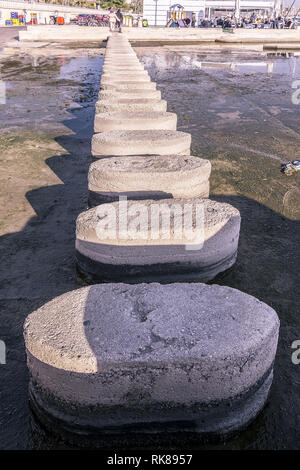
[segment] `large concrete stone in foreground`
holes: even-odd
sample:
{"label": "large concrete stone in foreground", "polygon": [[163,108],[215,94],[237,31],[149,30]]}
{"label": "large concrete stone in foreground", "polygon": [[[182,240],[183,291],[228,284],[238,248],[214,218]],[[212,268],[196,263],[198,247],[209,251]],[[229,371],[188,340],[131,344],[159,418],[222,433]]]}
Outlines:
{"label": "large concrete stone in foreground", "polygon": [[230,268],[236,261],[240,227],[240,215],[237,209],[228,204],[198,198],[188,199],[146,200],[140,201],[124,200],[98,206],[82,213],[77,217],[76,232],[76,253],[78,272],[87,282],[138,282],[204,281],[214,279],[216,275]]}
{"label": "large concrete stone in foreground", "polygon": [[96,113],[104,113],[118,111],[136,112],[140,111],[148,111],[165,112],[167,109],[167,101],[155,98],[138,98],[134,99],[130,98],[119,98],[115,97],[114,99],[106,99],[100,100],[96,102],[95,109]]}
{"label": "large concrete stone in foreground", "polygon": [[190,155],[191,138],[190,134],[178,131],[164,130],[144,130],[142,131],[112,131],[103,133],[95,134],[92,139],[92,155],[96,157],[106,156],[129,155],[166,155],[175,154]]}
{"label": "large concrete stone in foreground", "polygon": [[95,115],[94,128],[95,133],[116,130],[149,130],[153,129],[160,130],[176,130],[177,122],[177,116],[175,113],[163,112],[155,112],[151,111],[147,112],[143,111],[133,113],[129,111],[116,111],[118,112],[99,113]]}
{"label": "large concrete stone in foreground", "polygon": [[28,365],[30,376],[30,402],[32,408],[45,427],[67,439],[79,439],[81,443],[91,446],[91,437],[98,438],[97,445],[140,444],[146,446],[156,438],[162,444],[177,438],[181,444],[191,443],[190,438],[204,439],[227,436],[244,427],[255,418],[266,402],[272,379],[278,337],[279,321],[276,313],[272,308],[253,297],[232,288],[214,285],[177,283],[172,285],[143,285],[110,284],[87,287],[63,294],[41,307],[26,319],[24,331]]}
{"label": "large concrete stone in foreground", "polygon": [[100,87],[101,85],[101,89],[110,89],[108,90],[117,89],[149,89],[153,90],[156,89],[156,83],[151,81],[140,81],[138,82],[134,80],[126,80],[115,78],[113,80],[101,82]]}
{"label": "large concrete stone in foreground", "polygon": [[200,197],[209,197],[209,180],[211,169],[211,165],[209,161],[198,157],[170,155],[171,156],[127,157],[113,157],[96,161],[90,166],[88,178],[89,202],[90,207],[119,200],[122,195],[130,199],[138,200],[145,199],[185,198]]}

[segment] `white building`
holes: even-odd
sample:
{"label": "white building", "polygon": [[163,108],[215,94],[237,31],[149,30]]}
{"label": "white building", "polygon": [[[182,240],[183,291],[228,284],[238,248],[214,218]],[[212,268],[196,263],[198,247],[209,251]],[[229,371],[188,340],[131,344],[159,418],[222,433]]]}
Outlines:
{"label": "white building", "polygon": [[55,15],[64,17],[66,23],[68,23],[71,18],[75,18],[79,14],[97,14],[104,10],[102,10],[87,8],[65,6],[52,3],[40,3],[33,0],[0,0],[0,26],[5,26],[6,22],[12,18],[12,13],[14,14],[14,18],[18,18],[20,16],[26,17],[27,21],[30,21],[35,24],[49,24],[51,16]]}
{"label": "white building", "polygon": [[[188,18],[192,19],[192,13],[195,12],[198,23],[202,18],[210,18],[213,16],[219,16],[234,13],[235,5],[235,0],[181,0],[177,2],[173,0],[143,0],[143,17],[148,20],[149,25],[165,26],[169,18],[170,7],[177,3],[184,7],[184,15]],[[240,6],[241,16],[249,16],[253,11],[262,16],[272,16],[275,0],[240,0]]]}

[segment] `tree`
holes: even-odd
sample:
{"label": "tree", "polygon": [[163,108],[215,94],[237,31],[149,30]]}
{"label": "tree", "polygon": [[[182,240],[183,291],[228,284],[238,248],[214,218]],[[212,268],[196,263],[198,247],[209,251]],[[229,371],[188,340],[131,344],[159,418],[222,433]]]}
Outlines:
{"label": "tree", "polygon": [[102,9],[106,10],[115,9],[128,10],[128,4],[127,6],[126,0],[100,0],[100,5]]}
{"label": "tree", "polygon": [[143,0],[133,0],[130,5],[130,10],[132,10],[132,12],[138,14],[142,14],[143,12]]}

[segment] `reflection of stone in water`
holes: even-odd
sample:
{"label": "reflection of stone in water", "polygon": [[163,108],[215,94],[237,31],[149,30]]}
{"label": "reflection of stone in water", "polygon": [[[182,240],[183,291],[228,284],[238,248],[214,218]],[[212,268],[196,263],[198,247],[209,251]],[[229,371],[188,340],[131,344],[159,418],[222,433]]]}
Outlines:
{"label": "reflection of stone in water", "polygon": [[283,198],[283,213],[285,217],[296,220],[300,220],[300,189],[296,187],[292,188],[286,192]]}

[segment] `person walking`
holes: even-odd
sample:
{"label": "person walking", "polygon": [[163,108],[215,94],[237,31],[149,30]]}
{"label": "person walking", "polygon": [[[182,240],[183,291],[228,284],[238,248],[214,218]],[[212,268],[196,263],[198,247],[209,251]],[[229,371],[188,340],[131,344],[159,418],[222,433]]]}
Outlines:
{"label": "person walking", "polygon": [[110,31],[115,31],[116,27],[117,16],[116,15],[114,11],[112,9],[109,13],[109,23]]}
{"label": "person walking", "polygon": [[191,27],[195,28],[196,26],[196,13],[194,12],[193,11],[192,16]]}
{"label": "person walking", "polygon": [[118,29],[120,29],[123,23],[123,16],[119,8],[116,13],[117,20],[116,21],[116,25]]}

